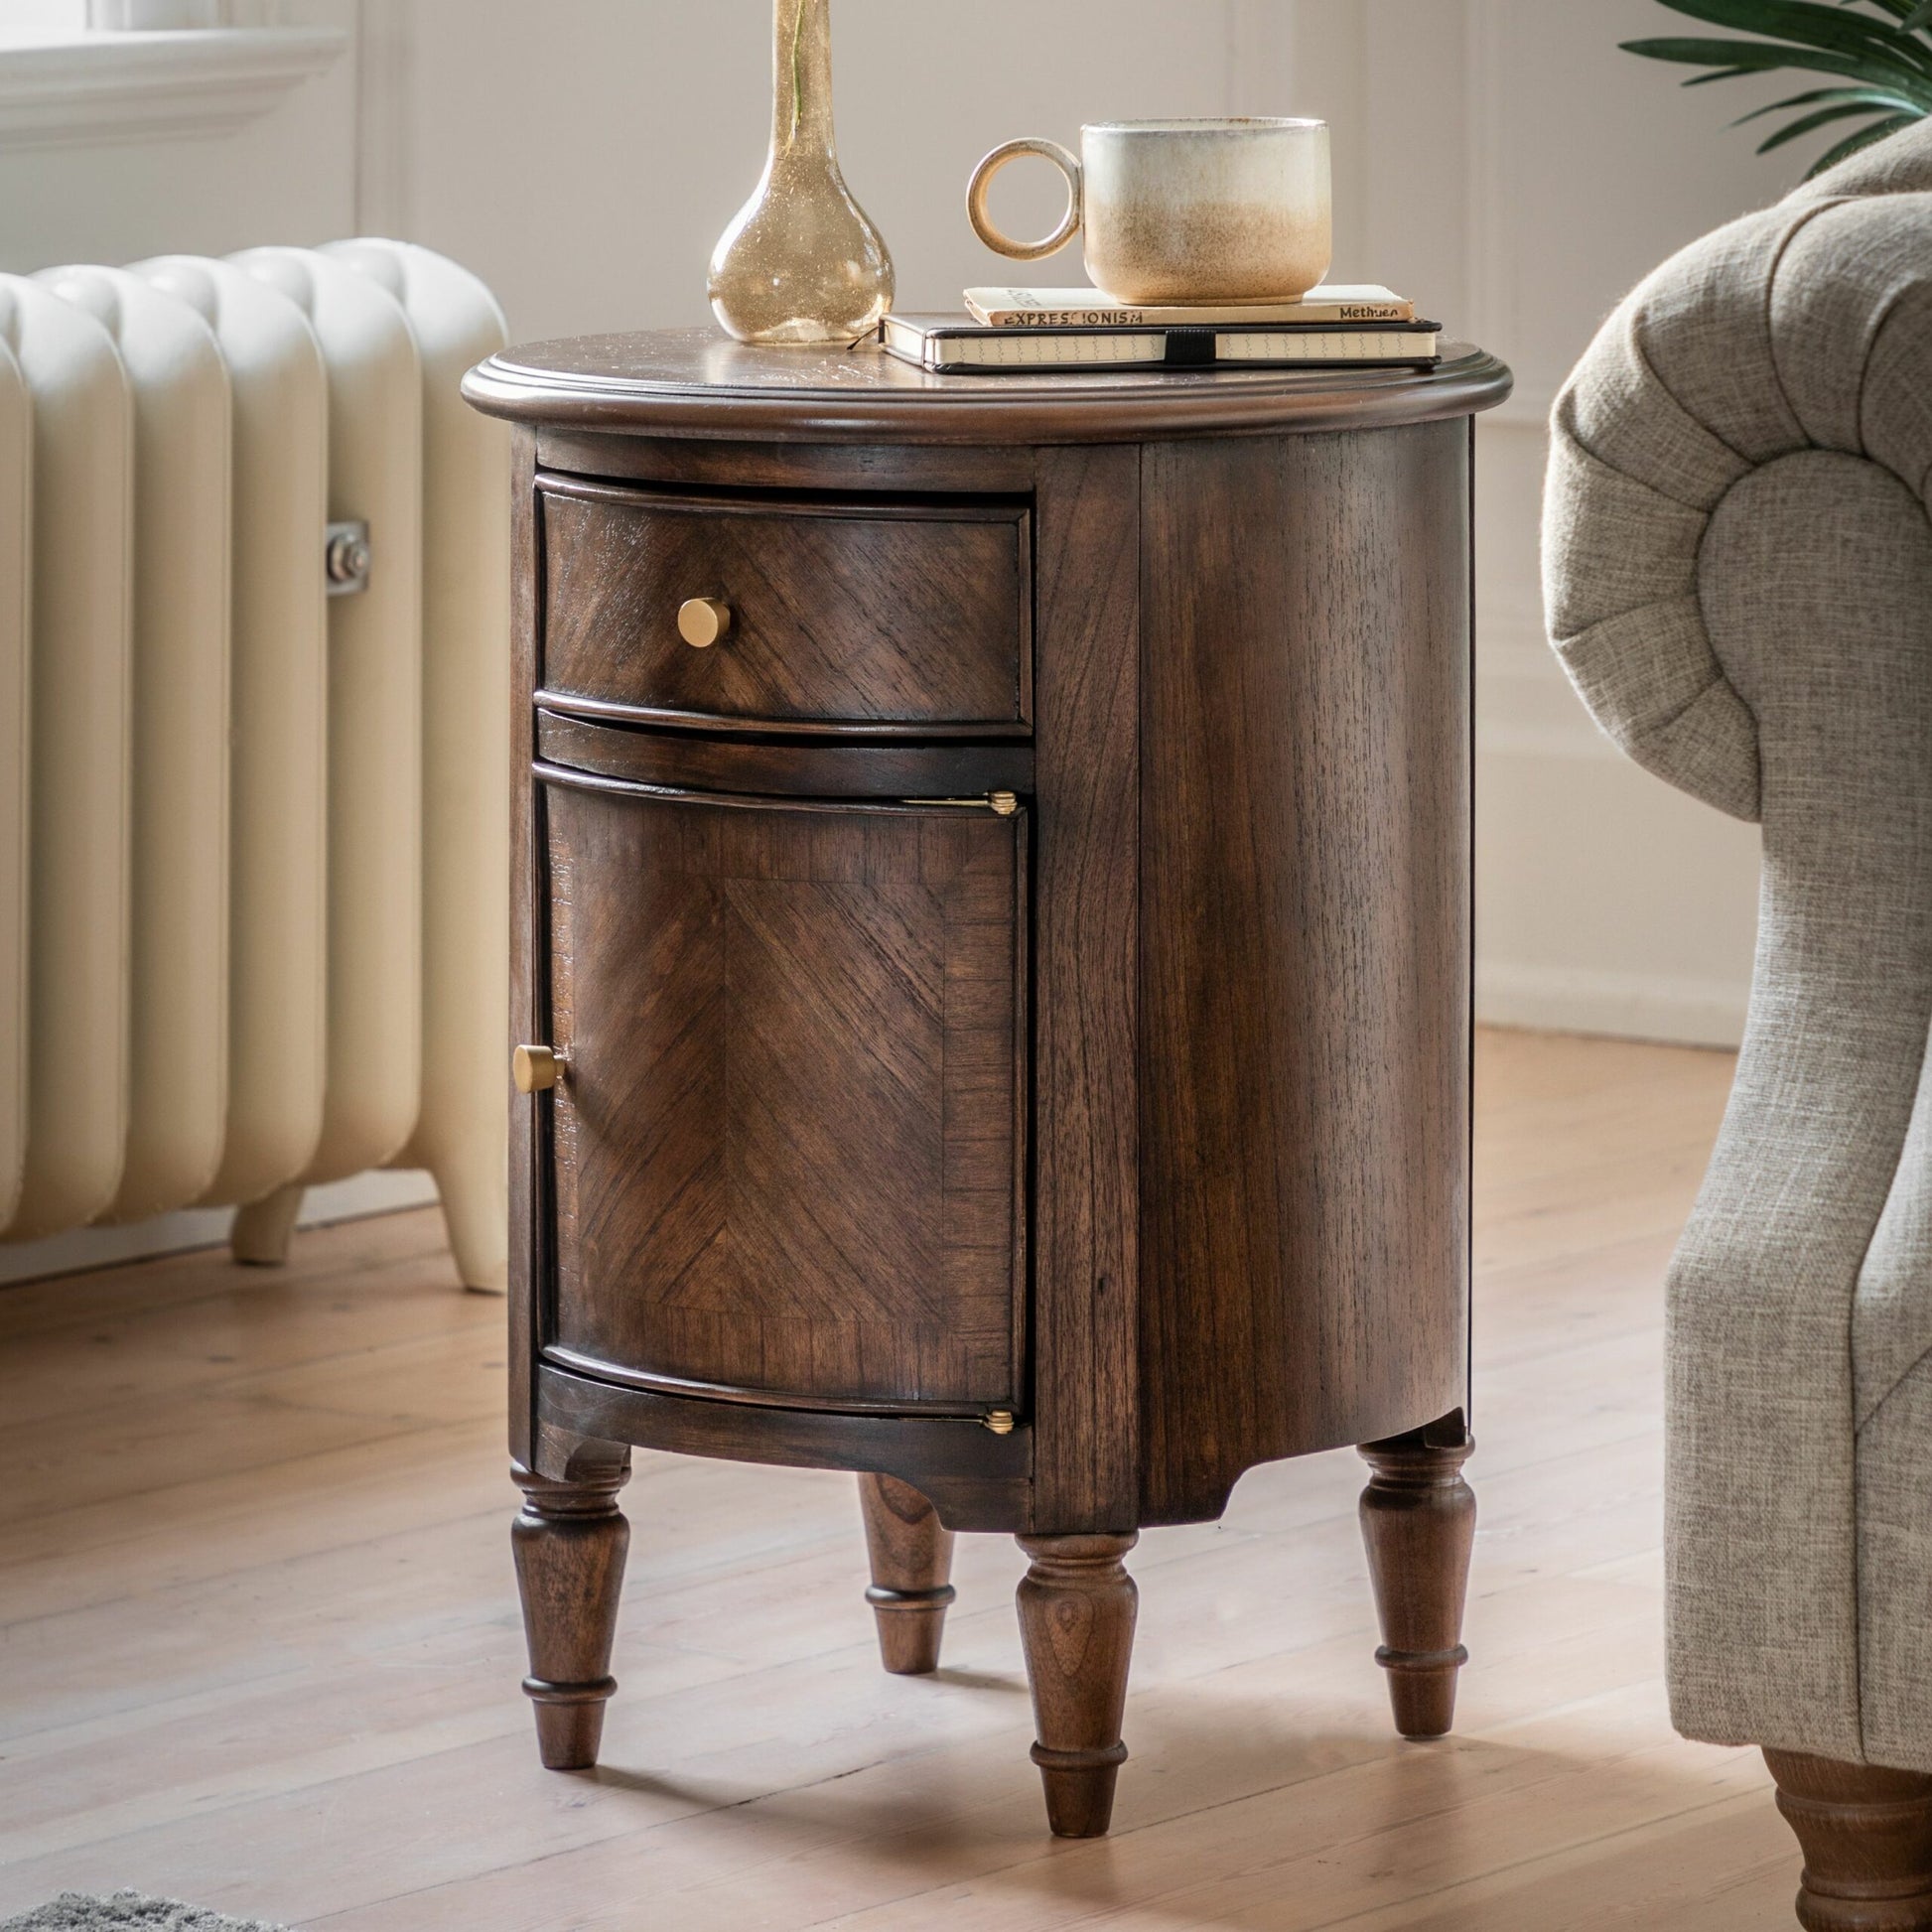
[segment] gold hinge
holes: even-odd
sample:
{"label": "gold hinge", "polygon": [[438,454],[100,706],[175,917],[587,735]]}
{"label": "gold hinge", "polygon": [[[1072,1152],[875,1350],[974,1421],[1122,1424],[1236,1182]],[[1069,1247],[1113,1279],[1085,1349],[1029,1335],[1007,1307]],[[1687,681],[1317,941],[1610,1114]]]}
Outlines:
{"label": "gold hinge", "polygon": [[932,797],[909,797],[899,801],[908,805],[978,809],[990,809],[997,815],[1004,817],[1013,816],[1019,809],[1019,798],[1014,792],[1002,790],[979,796]]}
{"label": "gold hinge", "polygon": [[1016,1427],[1016,1419],[1012,1412],[1005,1410],[995,1410],[987,1414],[981,1419],[983,1427],[998,1436],[1010,1435]]}

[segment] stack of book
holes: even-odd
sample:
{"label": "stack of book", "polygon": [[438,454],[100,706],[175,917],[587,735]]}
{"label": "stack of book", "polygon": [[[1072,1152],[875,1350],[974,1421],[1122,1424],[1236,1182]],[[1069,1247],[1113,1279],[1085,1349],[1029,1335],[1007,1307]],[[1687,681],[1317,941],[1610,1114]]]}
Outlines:
{"label": "stack of book", "polygon": [[1118,303],[1091,289],[977,288],[966,290],[966,316],[887,315],[881,327],[882,344],[890,353],[932,372],[1043,372],[1097,368],[1200,368],[1229,364],[1253,366],[1428,366],[1439,360],[1439,324],[1417,318],[1414,304],[1377,285],[1312,288],[1299,303],[1236,307],[1145,307]]}

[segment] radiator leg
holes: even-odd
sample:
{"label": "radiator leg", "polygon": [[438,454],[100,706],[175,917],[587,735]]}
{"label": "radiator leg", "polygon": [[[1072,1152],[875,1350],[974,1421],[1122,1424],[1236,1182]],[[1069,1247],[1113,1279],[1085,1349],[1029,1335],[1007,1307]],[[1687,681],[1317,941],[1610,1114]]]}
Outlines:
{"label": "radiator leg", "polygon": [[302,1183],[292,1183],[236,1210],[230,1236],[232,1258],[238,1265],[277,1266],[285,1264],[305,1192]]}
{"label": "radiator leg", "polygon": [[452,1158],[434,1172],[456,1269],[466,1290],[498,1295],[507,1293],[507,1252],[508,1204],[501,1147],[483,1154]]}

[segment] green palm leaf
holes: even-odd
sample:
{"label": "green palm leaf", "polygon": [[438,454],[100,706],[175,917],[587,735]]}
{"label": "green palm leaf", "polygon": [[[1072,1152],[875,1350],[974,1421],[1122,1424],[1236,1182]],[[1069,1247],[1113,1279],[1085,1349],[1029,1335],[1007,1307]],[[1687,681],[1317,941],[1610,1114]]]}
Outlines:
{"label": "green palm leaf", "polygon": [[1857,86],[1813,89],[1751,110],[1733,120],[1729,125],[1740,126],[1770,114],[1794,108],[1827,104],[1860,105],[1908,113],[1916,111],[1916,103],[1893,90]]}
{"label": "green palm leaf", "polygon": [[1622,50],[1658,61],[1725,69],[1728,75],[1795,69],[1830,73],[1848,78],[1892,86],[1932,111],[1932,88],[1927,75],[1901,63],[1874,70],[1873,63],[1820,50],[1771,43],[1692,38],[1660,38],[1621,43]]}
{"label": "green palm leaf", "polygon": [[1813,88],[1739,116],[1733,126],[1778,113],[1793,116],[1759,144],[1758,153],[1768,153],[1821,129],[1854,120],[1864,122],[1821,155],[1808,172],[1812,175],[1932,113],[1932,0],[1659,0],[1659,4],[1679,15],[1759,38],[1657,37],[1622,44],[1625,50],[1641,57],[1705,69],[1684,80],[1687,87],[1763,72],[1793,70],[1824,74],[1846,84]]}
{"label": "green palm leaf", "polygon": [[[1932,0],[1869,0],[1869,3],[1902,23],[1907,30],[1913,30],[1932,20]],[[1840,7],[1864,4],[1864,0],[1836,0]]]}
{"label": "green palm leaf", "polygon": [[1932,48],[1889,24],[1809,0],[1659,0],[1666,8],[1694,19],[1847,57],[1919,73],[1932,73]]}
{"label": "green palm leaf", "polygon": [[1807,175],[1808,180],[1825,172],[1851,156],[1923,118],[1919,113],[1896,116],[1877,122],[1838,143],[1815,161]]}
{"label": "green palm leaf", "polygon": [[1755,151],[1760,154],[1767,153],[1821,127],[1854,117],[1869,117],[1870,109],[1863,105],[1841,105],[1822,109],[1794,120],[1765,138]]}

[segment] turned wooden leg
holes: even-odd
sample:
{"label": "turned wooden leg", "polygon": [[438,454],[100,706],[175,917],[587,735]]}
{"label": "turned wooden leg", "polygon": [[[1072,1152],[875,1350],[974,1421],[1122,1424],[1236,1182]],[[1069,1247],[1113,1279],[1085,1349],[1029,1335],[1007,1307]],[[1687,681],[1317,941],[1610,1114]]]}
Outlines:
{"label": "turned wooden leg", "polygon": [[1121,1561],[1138,1540],[1134,1535],[1095,1534],[1057,1537],[1021,1536],[1018,1541],[1032,1563],[1017,1591],[1020,1621],[1035,1709],[1037,1738],[1031,1755],[1041,1771],[1049,1824],[1054,1835],[1071,1838],[1103,1837],[1110,1824],[1118,1768],[1128,1754],[1120,1735],[1137,1608],[1137,1588]]}
{"label": "turned wooden leg", "polygon": [[609,1671],[629,1530],[616,1498],[629,1474],[628,1451],[570,1481],[550,1480],[517,1463],[511,1473],[525,1496],[511,1536],[531,1666],[522,1688],[533,1701],[541,1759],[551,1769],[584,1769],[596,1764],[606,1703],[618,1687]]}
{"label": "turned wooden leg", "polygon": [[1796,1914],[1806,1932],[1921,1932],[1932,1927],[1932,1776],[1857,1765],[1799,1753],[1766,1749],[1763,1755],[1778,1785],[1777,1804],[1800,1842],[1805,1861]]}
{"label": "turned wooden leg", "polygon": [[1397,1730],[1406,1738],[1421,1739],[1446,1735],[1452,1726],[1458,1671],[1468,1656],[1460,1640],[1476,1514],[1475,1498],[1459,1472],[1474,1447],[1458,1414],[1424,1430],[1361,1448],[1372,1473],[1360,1503],[1360,1516],[1384,1642],[1375,1655],[1387,1672]]}
{"label": "turned wooden leg", "polygon": [[873,1579],[866,1597],[874,1608],[883,1665],[890,1674],[926,1675],[937,1669],[945,1614],[956,1594],[949,1582],[954,1541],[925,1497],[910,1485],[885,1474],[862,1474],[858,1480]]}

